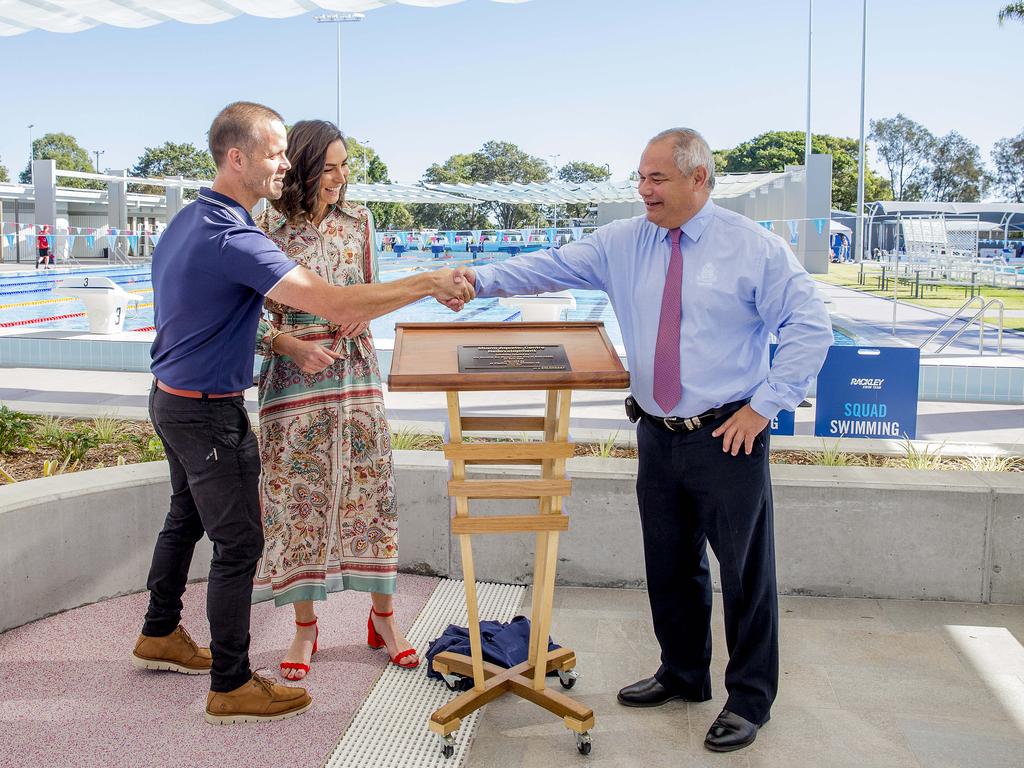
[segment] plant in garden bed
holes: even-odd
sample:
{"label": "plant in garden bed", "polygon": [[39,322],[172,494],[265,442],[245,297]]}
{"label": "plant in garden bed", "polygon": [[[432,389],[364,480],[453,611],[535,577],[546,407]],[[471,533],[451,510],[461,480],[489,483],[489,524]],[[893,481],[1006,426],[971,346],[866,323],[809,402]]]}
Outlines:
{"label": "plant in garden bed", "polygon": [[40,418],[37,423],[36,428],[36,436],[39,441],[45,445],[50,445],[59,435],[64,428],[62,418],[47,415]]}
{"label": "plant in garden bed", "polygon": [[0,453],[10,453],[19,448],[31,448],[34,443],[33,439],[34,435],[36,419],[30,415],[11,410],[5,405],[0,408]]}
{"label": "plant in garden bed", "polygon": [[99,444],[109,444],[117,442],[122,433],[122,424],[114,415],[103,415],[92,420],[92,430]]}
{"label": "plant in garden bed", "polygon": [[77,464],[84,460],[89,450],[99,444],[94,432],[91,428],[83,424],[79,424],[69,429],[62,430],[50,445],[58,451],[62,460],[70,460],[73,464]]}
{"label": "plant in garden bed", "polygon": [[904,461],[907,468],[912,469],[929,470],[938,468],[942,463],[941,453],[945,443],[933,448],[930,443],[919,449],[909,438],[904,440],[901,446],[904,452]]}

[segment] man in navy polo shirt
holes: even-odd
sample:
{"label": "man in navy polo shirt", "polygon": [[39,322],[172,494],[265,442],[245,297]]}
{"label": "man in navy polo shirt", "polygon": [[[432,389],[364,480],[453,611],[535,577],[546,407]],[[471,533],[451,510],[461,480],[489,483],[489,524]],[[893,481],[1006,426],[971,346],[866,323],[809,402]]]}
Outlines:
{"label": "man in navy polo shirt", "polygon": [[[150,415],[156,432],[164,444],[170,467],[171,507],[157,542],[147,585],[152,597],[132,659],[135,667],[212,675],[205,718],[215,724],[278,720],[303,713],[312,703],[305,689],[280,685],[253,673],[248,659],[251,583],[263,546],[258,487],[260,464],[258,448],[243,401],[243,391],[251,386],[256,333],[264,295],[343,325],[367,321],[430,295],[457,312],[473,295],[473,288],[453,270],[437,270],[386,284],[332,286],[287,258],[255,225],[249,212],[261,198],[278,199],[289,163],[285,154],[288,139],[280,114],[260,104],[237,102],[223,109],[209,129],[209,147],[219,170],[212,186],[178,214],[164,232],[152,259],[156,336],[152,349],[154,384],[150,397]],[[212,640],[210,649],[199,648],[180,624],[183,596],[194,547],[205,531],[214,545],[207,592],[207,611]]]}

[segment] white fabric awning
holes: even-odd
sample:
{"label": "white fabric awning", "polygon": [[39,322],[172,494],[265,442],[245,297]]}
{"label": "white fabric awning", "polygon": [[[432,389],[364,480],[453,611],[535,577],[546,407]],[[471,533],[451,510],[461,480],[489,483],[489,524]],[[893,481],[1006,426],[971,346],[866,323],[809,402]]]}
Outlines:
{"label": "white fabric awning", "polygon": [[[194,24],[210,24],[226,21],[241,15],[249,15],[270,18],[285,18],[305,14],[316,9],[332,12],[363,12],[397,4],[428,8],[451,5],[464,0],[44,0],[0,0],[0,36],[12,36],[35,30],[62,33],[73,33],[104,25],[128,28],[143,28],[170,21]],[[530,0],[490,0],[496,2],[512,4],[528,2]]]}

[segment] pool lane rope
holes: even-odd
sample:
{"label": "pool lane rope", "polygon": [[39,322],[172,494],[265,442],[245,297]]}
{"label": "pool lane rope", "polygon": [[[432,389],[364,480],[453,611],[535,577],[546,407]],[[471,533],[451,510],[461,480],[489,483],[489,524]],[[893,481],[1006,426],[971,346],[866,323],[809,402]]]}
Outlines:
{"label": "pool lane rope", "polygon": [[[36,318],[0,323],[0,328],[7,328],[18,327],[46,322],[88,317],[86,312],[68,314]],[[153,302],[137,304],[137,308],[153,307]]]}

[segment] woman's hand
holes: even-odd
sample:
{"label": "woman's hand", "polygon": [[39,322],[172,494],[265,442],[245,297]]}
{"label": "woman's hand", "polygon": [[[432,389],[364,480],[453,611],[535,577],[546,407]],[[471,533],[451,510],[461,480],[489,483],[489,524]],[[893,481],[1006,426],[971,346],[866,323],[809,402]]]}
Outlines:
{"label": "woman's hand", "polygon": [[332,365],[341,355],[315,342],[301,340],[285,334],[276,337],[273,343],[274,351],[291,358],[303,373],[312,374],[319,373]]}
{"label": "woman's hand", "polygon": [[363,334],[368,329],[368,323],[364,322],[358,322],[348,325],[339,327],[338,331],[341,337],[347,339],[353,339]]}

